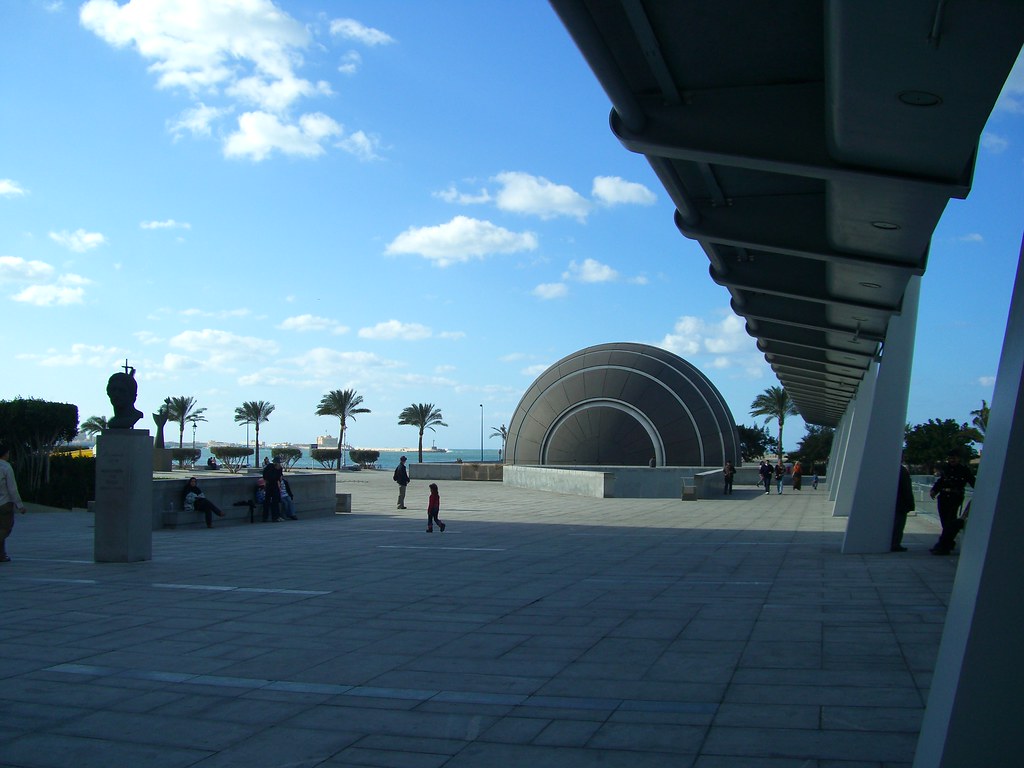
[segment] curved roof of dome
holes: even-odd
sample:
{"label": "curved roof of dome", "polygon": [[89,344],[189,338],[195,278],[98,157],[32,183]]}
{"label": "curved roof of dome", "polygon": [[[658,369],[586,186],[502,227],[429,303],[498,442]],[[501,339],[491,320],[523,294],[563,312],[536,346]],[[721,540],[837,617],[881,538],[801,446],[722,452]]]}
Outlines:
{"label": "curved roof of dome", "polygon": [[507,461],[514,464],[646,465],[652,457],[661,466],[720,466],[727,460],[739,462],[739,445],[733,416],[717,388],[696,367],[671,352],[648,345],[622,342],[592,346],[570,354],[548,368],[523,395],[510,423],[506,451]]}

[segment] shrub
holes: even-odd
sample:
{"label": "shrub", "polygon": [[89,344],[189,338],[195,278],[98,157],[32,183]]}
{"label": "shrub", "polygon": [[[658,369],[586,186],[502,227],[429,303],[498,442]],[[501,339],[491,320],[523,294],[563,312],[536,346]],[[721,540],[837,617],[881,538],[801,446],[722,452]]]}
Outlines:
{"label": "shrub", "polygon": [[254,454],[254,449],[245,447],[237,446],[222,445],[211,447],[210,450],[211,454],[223,463],[231,473],[238,473],[243,466],[244,460]]}
{"label": "shrub", "polygon": [[358,464],[364,468],[376,464],[380,456],[380,451],[360,449],[354,449],[349,451],[349,457],[353,462]]}
{"label": "shrub", "polygon": [[273,449],[272,456],[272,460],[280,459],[285,469],[289,469],[302,458],[302,450],[294,447],[280,447]]}
{"label": "shrub", "polygon": [[336,448],[316,448],[310,450],[310,454],[311,458],[318,462],[323,469],[333,469],[331,465],[339,460],[340,454],[340,449]]}
{"label": "shrub", "polygon": [[54,454],[49,457],[49,481],[40,487],[31,500],[40,504],[67,509],[76,508],[86,508],[88,501],[95,499],[95,475],[96,457],[61,455]]}
{"label": "shrub", "polygon": [[187,463],[189,467],[193,467],[201,454],[201,449],[185,448],[171,448],[172,459],[178,462],[179,468],[184,468]]}

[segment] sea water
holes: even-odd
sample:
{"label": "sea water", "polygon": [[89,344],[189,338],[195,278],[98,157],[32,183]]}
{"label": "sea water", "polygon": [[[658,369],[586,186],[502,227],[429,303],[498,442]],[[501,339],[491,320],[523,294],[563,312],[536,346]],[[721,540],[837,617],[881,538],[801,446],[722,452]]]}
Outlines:
{"label": "sea water", "polygon": [[[423,450],[423,463],[454,463],[461,459],[464,463],[477,462],[499,462],[499,453],[498,449],[484,449],[482,453],[479,447],[474,449],[449,449],[445,452],[433,452]],[[392,470],[398,466],[400,457],[405,455],[408,463],[418,463],[418,454],[415,449],[410,451],[381,451],[376,466],[381,469]],[[303,455],[292,467],[296,469],[322,468],[319,462],[312,459],[308,449],[303,449]],[[197,462],[197,468],[203,468],[211,454],[208,448],[202,446],[200,458]],[[272,458],[273,448],[260,447],[260,464],[264,457]],[[348,466],[353,464],[346,450],[343,460]],[[251,465],[256,465],[255,454],[249,460]]]}

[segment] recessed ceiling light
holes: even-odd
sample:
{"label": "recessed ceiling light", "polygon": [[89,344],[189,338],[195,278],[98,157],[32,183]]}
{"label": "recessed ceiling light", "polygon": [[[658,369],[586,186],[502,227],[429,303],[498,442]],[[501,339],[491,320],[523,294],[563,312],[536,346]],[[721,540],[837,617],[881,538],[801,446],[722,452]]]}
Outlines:
{"label": "recessed ceiling light", "polygon": [[899,230],[900,226],[896,223],[884,221],[874,221],[870,223],[874,227],[882,230],[886,230],[890,231]]}
{"label": "recessed ceiling light", "polygon": [[898,94],[899,100],[903,103],[910,106],[936,106],[942,104],[942,98],[934,93],[914,90],[908,90]]}

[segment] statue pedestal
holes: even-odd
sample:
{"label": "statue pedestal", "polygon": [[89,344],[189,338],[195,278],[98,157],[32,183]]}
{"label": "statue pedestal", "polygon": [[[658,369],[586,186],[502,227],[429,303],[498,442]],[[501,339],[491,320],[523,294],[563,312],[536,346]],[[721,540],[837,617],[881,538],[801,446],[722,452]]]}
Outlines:
{"label": "statue pedestal", "polygon": [[152,559],[152,492],[153,444],[148,430],[128,429],[106,429],[97,437],[96,494],[94,529],[94,561],[99,562],[138,562]]}
{"label": "statue pedestal", "polygon": [[154,447],[153,452],[153,458],[152,467],[153,471],[166,472],[172,471],[172,453],[170,449]]}

